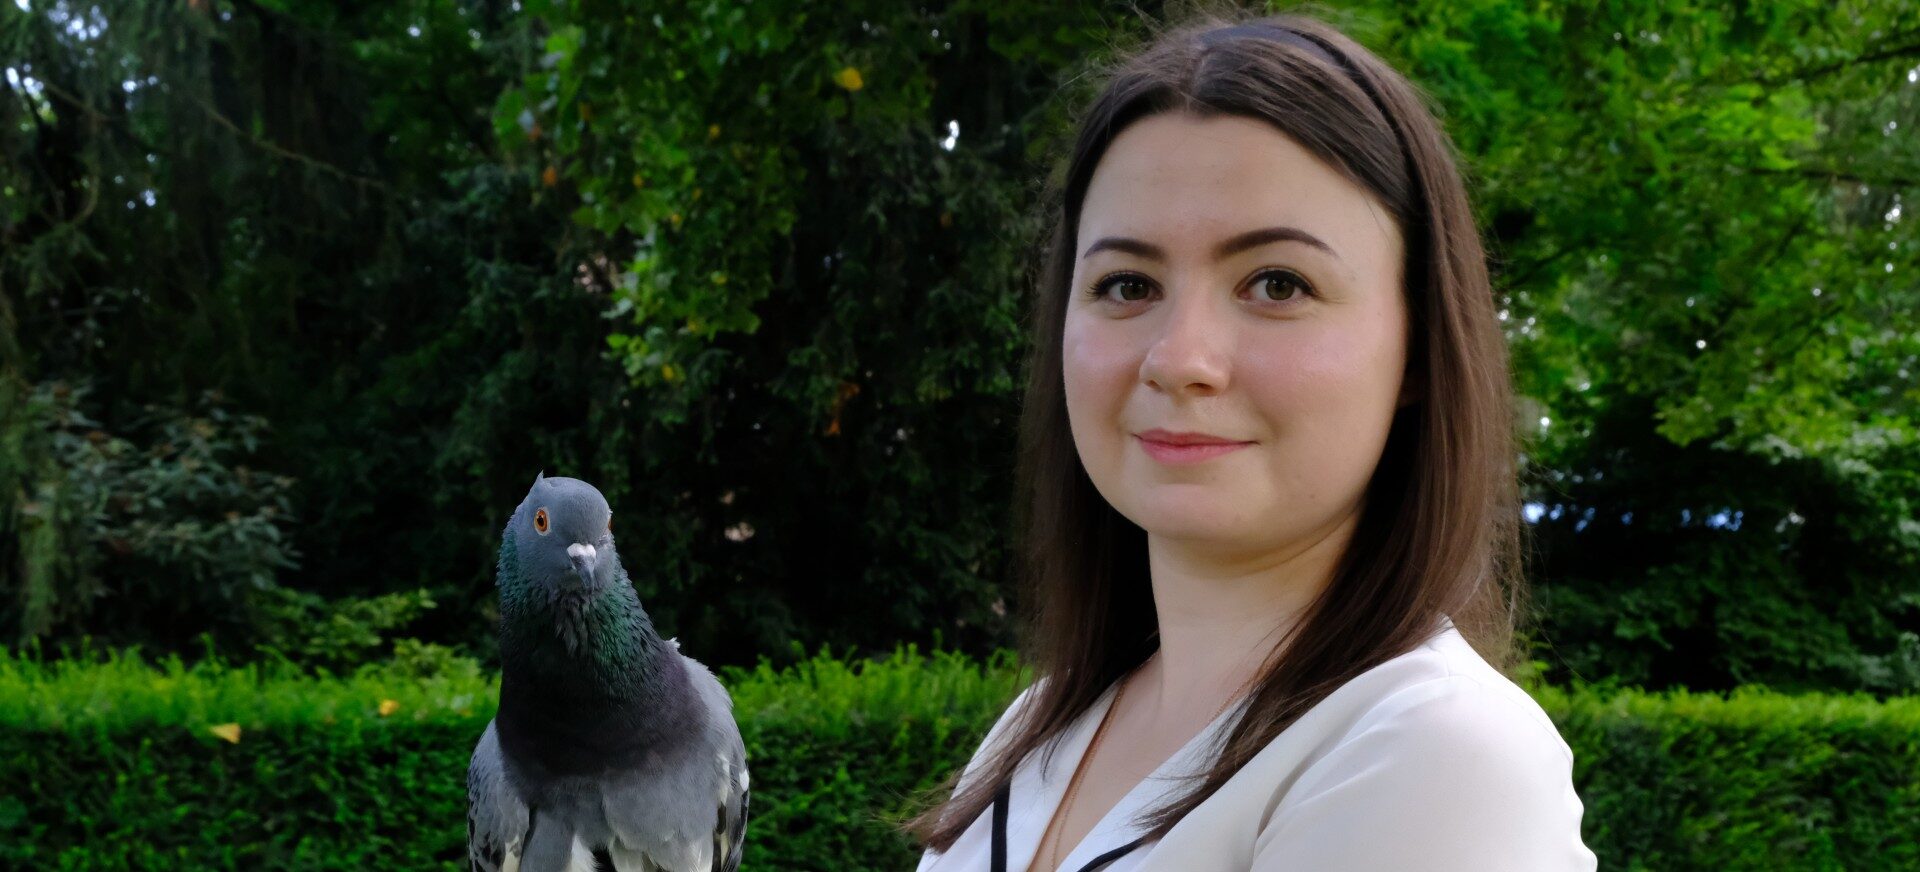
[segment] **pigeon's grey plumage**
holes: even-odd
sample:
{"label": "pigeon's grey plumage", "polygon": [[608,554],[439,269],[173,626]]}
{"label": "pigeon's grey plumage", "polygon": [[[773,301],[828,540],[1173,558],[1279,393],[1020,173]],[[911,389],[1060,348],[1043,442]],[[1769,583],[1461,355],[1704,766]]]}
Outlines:
{"label": "pigeon's grey plumage", "polygon": [[470,868],[476,872],[732,872],[739,864],[748,812],[749,788],[744,749],[727,692],[705,666],[679,653],[677,643],[659,638],[614,550],[608,504],[596,489],[581,480],[540,475],[503,530],[498,576],[502,670],[499,711],[474,750],[468,775]]}

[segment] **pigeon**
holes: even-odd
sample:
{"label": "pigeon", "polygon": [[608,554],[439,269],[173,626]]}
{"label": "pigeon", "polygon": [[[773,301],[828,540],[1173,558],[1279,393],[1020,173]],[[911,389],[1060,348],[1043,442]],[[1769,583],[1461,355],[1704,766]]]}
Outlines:
{"label": "pigeon", "polygon": [[749,784],[743,741],[733,716],[731,697],[710,670],[658,635],[614,549],[608,501],[588,482],[541,473],[504,528],[498,561],[501,669],[498,711],[478,741],[468,771],[468,855],[472,872],[734,872],[740,864],[749,804]]}

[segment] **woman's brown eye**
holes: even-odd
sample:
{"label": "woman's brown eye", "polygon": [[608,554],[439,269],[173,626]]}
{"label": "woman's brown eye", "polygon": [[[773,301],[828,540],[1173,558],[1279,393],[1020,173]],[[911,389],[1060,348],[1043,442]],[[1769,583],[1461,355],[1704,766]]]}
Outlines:
{"label": "woman's brown eye", "polygon": [[534,525],[537,532],[544,535],[549,531],[549,521],[547,511],[543,508],[537,510],[534,519]]}
{"label": "woman's brown eye", "polygon": [[[1263,299],[1271,301],[1284,301],[1292,298],[1301,292],[1310,293],[1310,289],[1300,277],[1291,272],[1275,270],[1263,272],[1256,281],[1263,284],[1262,291]],[[1275,294],[1277,285],[1281,289]]]}
{"label": "woman's brown eye", "polygon": [[1104,278],[1089,289],[1089,296],[1096,299],[1107,295],[1108,290],[1116,285],[1131,286],[1138,289],[1138,295],[1123,291],[1112,299],[1130,302],[1145,300],[1151,291],[1147,284],[1135,276],[1125,275],[1117,275]]}

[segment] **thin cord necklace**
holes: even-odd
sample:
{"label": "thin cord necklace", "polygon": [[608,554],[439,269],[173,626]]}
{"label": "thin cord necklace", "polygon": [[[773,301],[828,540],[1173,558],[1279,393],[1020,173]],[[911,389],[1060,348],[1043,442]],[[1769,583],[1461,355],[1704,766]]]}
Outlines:
{"label": "thin cord necklace", "polygon": [[[1115,696],[1099,723],[1087,749],[1077,763],[1062,802],[1056,809],[1041,840],[1040,847],[1049,849],[1046,870],[1053,872],[1059,868],[1059,852],[1065,836],[1056,834],[1055,826],[1061,824],[1070,811],[1089,759],[1096,753],[1106,729],[1131,679],[1147,661],[1143,662],[1123,676],[1115,692]],[[1233,702],[1239,699],[1259,676],[1260,671],[1256,670],[1238,690],[1226,698],[1202,728],[1204,730],[1220,717]],[[1159,656],[1159,648],[1148,659]]]}

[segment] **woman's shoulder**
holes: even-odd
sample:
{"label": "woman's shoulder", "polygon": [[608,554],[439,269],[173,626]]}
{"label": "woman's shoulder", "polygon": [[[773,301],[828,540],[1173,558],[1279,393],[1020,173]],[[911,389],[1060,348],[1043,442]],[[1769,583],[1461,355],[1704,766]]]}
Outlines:
{"label": "woman's shoulder", "polygon": [[[1481,657],[1449,619],[1442,618],[1435,633],[1417,647],[1362,672],[1326,696],[1257,755],[1243,775],[1272,779],[1283,792],[1317,764],[1353,758],[1358,751],[1395,757],[1496,758],[1511,767],[1566,771],[1573,753],[1544,709],[1523,689]],[[1016,695],[982,739],[967,770],[990,753],[1044,689],[1049,677],[1041,675]]]}
{"label": "woman's shoulder", "polygon": [[1038,677],[1021,690],[1005,707],[987,734],[987,738],[991,739],[1010,727],[1011,723],[1035,700],[1048,681],[1048,675]]}
{"label": "woman's shoulder", "polygon": [[1003,741],[1026,706],[1031,703],[1047,679],[1043,675],[1020,691],[1005,708],[981,740],[974,753],[963,769],[958,785],[964,787],[982,762],[991,754],[997,743]]}
{"label": "woman's shoulder", "polygon": [[1334,717],[1343,739],[1394,722],[1414,723],[1439,737],[1456,736],[1464,741],[1473,737],[1499,736],[1551,746],[1570,759],[1571,753],[1548,714],[1525,690],[1493,666],[1462,636],[1450,619],[1445,619],[1440,629],[1420,645],[1359,675],[1328,696],[1321,704],[1346,717]]}
{"label": "woman's shoulder", "polygon": [[[1261,751],[1240,773],[1246,780],[1220,813],[1256,835],[1256,852],[1274,868],[1399,868],[1560,869],[1594,869],[1593,856],[1578,839],[1583,809],[1572,780],[1573,754],[1549,716],[1524,690],[1493,667],[1447,622],[1442,631],[1411,651],[1368,670],[1337,689]],[[1365,832],[1396,832],[1398,838],[1368,842]]]}
{"label": "woman's shoulder", "polygon": [[[1548,714],[1527,692],[1493,666],[1471,646],[1449,618],[1442,617],[1435,632],[1416,647],[1360,673],[1322,699],[1301,720],[1303,729],[1286,731],[1318,734],[1322,750],[1328,740],[1337,741],[1392,722],[1411,722],[1441,733],[1475,735],[1513,733],[1554,746],[1570,758],[1571,753]],[[1003,711],[980,744],[982,752],[1002,736],[1041,693],[1050,677],[1042,675],[1019,692]]]}
{"label": "woman's shoulder", "polygon": [[1437,788],[1475,783],[1539,795],[1558,793],[1571,781],[1572,752],[1550,717],[1528,693],[1489,664],[1447,620],[1442,629],[1416,648],[1365,671],[1331,693],[1269,744],[1242,773],[1270,784],[1277,795],[1298,799],[1362,772],[1398,771],[1400,776],[1379,783],[1406,778]]}

